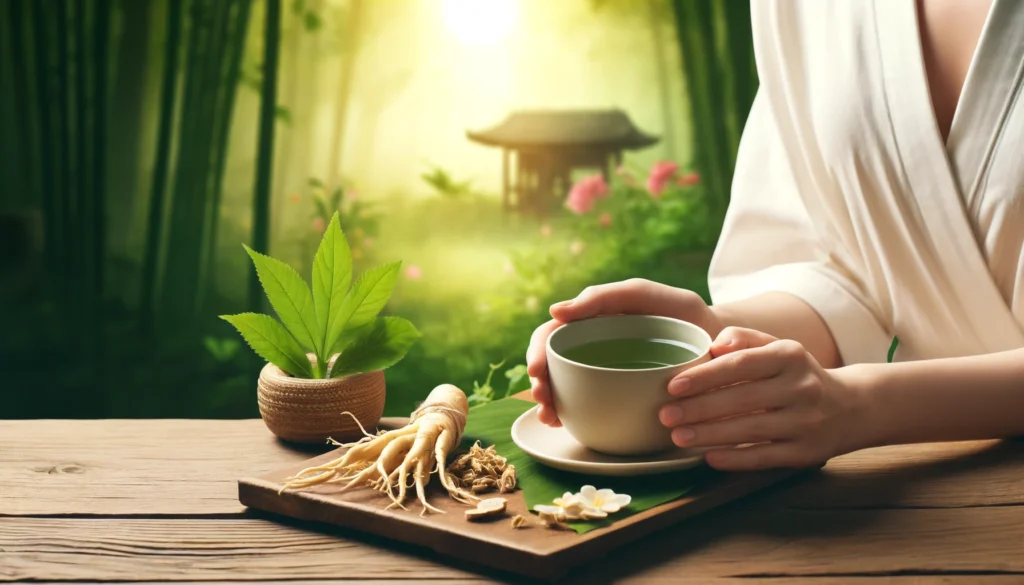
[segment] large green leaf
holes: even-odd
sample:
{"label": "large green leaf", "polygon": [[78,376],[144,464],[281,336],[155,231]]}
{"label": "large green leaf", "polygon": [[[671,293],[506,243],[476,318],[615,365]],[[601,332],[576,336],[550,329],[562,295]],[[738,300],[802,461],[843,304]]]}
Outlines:
{"label": "large green leaf", "polygon": [[703,466],[680,472],[637,478],[615,478],[568,473],[544,466],[527,455],[515,445],[511,437],[511,427],[515,420],[535,404],[523,400],[509,398],[470,408],[462,446],[467,450],[477,439],[485,446],[493,444],[497,452],[516,467],[518,484],[530,509],[537,504],[551,504],[553,500],[567,492],[577,493],[583,485],[593,485],[599,489],[607,488],[630,495],[632,500],[628,507],[600,521],[570,523],[570,527],[580,534],[609,525],[614,522],[683,496],[699,484],[718,472]]}
{"label": "large green leaf", "polygon": [[339,355],[331,370],[331,377],[336,377],[379,370],[392,366],[403,358],[411,346],[420,338],[421,334],[411,322],[399,317],[378,317],[371,325],[360,328],[362,334],[354,339]]}
{"label": "large green leaf", "polygon": [[220,317],[235,327],[250,346],[259,356],[295,377],[312,378],[310,361],[299,344],[278,321],[267,315],[252,313],[244,313],[236,315],[225,315]]}
{"label": "large green leaf", "polygon": [[[312,274],[312,286],[317,325],[317,334],[321,349],[331,348],[336,340],[328,337],[332,317],[340,315],[343,302],[351,284],[352,270],[352,261],[349,246],[339,224],[339,216],[335,212],[326,230],[314,259]],[[332,354],[324,351],[323,358],[327,358]]]}
{"label": "large green leaf", "polygon": [[387,303],[393,290],[401,263],[393,262],[367,270],[357,280],[347,294],[338,313],[333,316],[329,325],[327,339],[336,339],[345,329],[354,329],[370,324]]}
{"label": "large green leaf", "polygon": [[333,356],[344,351],[358,340],[368,335],[370,331],[376,324],[376,320],[370,323],[357,328],[348,328],[342,331],[335,341],[330,350],[326,355]]}
{"label": "large green leaf", "polygon": [[243,244],[254,263],[261,283],[270,303],[284,324],[298,342],[304,345],[306,349],[319,354],[321,345],[317,339],[317,331],[316,314],[312,296],[308,287],[299,274],[287,264],[255,251]]}

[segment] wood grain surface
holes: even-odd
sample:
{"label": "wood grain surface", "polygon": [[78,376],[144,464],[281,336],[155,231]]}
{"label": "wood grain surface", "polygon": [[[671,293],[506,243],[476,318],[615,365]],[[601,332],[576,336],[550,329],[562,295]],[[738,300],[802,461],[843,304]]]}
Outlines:
{"label": "wood grain surface", "polygon": [[[289,447],[274,439],[260,421],[0,421],[0,581],[183,582],[209,581],[389,583],[447,582],[460,583],[528,582],[429,552],[348,530],[248,513],[238,501],[237,478],[306,460],[317,452]],[[567,583],[678,583],[807,585],[946,584],[1010,585],[1024,582],[1024,443],[991,441],[893,447],[865,451],[834,459],[824,470],[796,478],[613,550],[606,557],[570,573]]]}

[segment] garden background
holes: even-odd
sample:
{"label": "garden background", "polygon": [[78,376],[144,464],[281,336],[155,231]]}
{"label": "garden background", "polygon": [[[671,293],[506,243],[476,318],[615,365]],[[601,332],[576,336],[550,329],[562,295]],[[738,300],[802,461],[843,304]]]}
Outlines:
{"label": "garden background", "polygon": [[[439,382],[453,382],[483,400],[525,387],[523,357],[532,330],[547,318],[547,307],[593,284],[640,276],[706,294],[707,266],[719,232],[739,135],[757,84],[751,48],[749,5],[743,0],[3,0],[0,14],[0,418],[181,417],[258,417],[254,387],[261,362],[218,315],[250,310],[267,311],[242,242],[289,263],[306,278],[326,220],[337,210],[359,271],[385,261],[402,260],[402,274],[386,312],[410,319],[424,334],[404,360],[387,371],[387,414],[406,414]],[[566,184],[556,186],[541,210],[503,206],[502,151],[470,140],[466,134],[492,128],[514,112],[622,110],[638,131],[657,138],[655,144],[627,152],[606,171],[577,169]]]}

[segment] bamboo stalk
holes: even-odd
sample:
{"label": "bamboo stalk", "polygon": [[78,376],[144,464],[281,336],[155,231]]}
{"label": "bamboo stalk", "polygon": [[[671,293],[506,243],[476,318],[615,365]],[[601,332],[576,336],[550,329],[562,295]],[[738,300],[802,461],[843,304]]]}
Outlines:
{"label": "bamboo stalk", "polygon": [[72,193],[70,149],[71,142],[69,118],[70,107],[69,76],[68,19],[68,0],[57,0],[57,29],[56,33],[57,51],[56,57],[57,73],[57,84],[55,92],[57,100],[57,160],[59,229],[67,233],[69,237],[60,251],[60,272],[69,276],[59,289],[63,294],[63,304],[65,308],[71,308],[70,315],[74,318],[81,313],[73,308],[79,295],[75,291],[81,283],[79,264],[75,262],[78,246],[81,240],[79,227],[73,218],[76,212]]}
{"label": "bamboo stalk", "polygon": [[362,26],[364,9],[363,0],[350,0],[347,31],[348,35],[345,44],[348,50],[341,56],[342,68],[339,76],[338,97],[336,108],[336,118],[334,122],[334,129],[328,158],[327,181],[327,189],[333,189],[338,186],[342,162],[342,150],[347,118],[348,105],[351,94],[351,84],[356,60],[360,46],[360,30]]}
{"label": "bamboo stalk", "polygon": [[[219,92],[220,65],[230,23],[228,16],[232,3],[228,0],[217,0],[211,8],[211,16],[208,26],[208,41],[201,60],[201,66],[198,72],[200,83],[196,102],[195,119],[196,143],[190,154],[189,171],[186,177],[190,202],[186,210],[191,228],[192,236],[183,242],[176,251],[183,267],[186,263],[190,266],[189,278],[183,279],[181,295],[190,318],[196,317],[202,296],[203,283],[202,264],[203,253],[202,230],[206,223],[206,214],[209,208],[212,143],[217,99]],[[196,229],[201,230],[197,237],[195,233]]]}
{"label": "bamboo stalk", "polygon": [[[301,45],[304,13],[296,11],[288,11],[282,17],[282,47],[281,51],[284,61],[278,73],[284,96],[279,97],[279,103],[292,114],[290,123],[281,125],[276,131],[275,140],[277,146],[274,163],[276,171],[272,187],[271,216],[280,220],[283,215],[284,193],[287,189],[291,170],[295,138],[297,131],[295,124],[295,103],[297,95],[304,95],[299,88],[305,79],[298,74],[300,49]],[[272,226],[269,238],[271,242],[278,241],[280,234],[280,221]],[[292,20],[292,26],[285,26],[285,21]]]}
{"label": "bamboo stalk", "polygon": [[31,194],[30,200],[39,205],[42,211],[44,196],[39,169],[39,101],[36,97],[30,73],[33,58],[30,35],[32,34],[31,22],[25,9],[26,0],[13,0],[8,5],[11,11],[12,32],[11,36],[14,47],[14,100],[21,148],[17,149],[21,155],[19,165],[26,173]]}
{"label": "bamboo stalk", "polygon": [[[277,87],[277,74],[280,31],[281,7],[281,0],[266,0],[266,18],[264,36],[264,66],[261,95],[259,128],[254,201],[253,206],[253,249],[264,254],[269,253],[270,203],[270,193],[272,174],[274,129]],[[249,289],[249,305],[252,310],[261,311],[263,295],[257,274],[252,270]]]}
{"label": "bamboo stalk", "polygon": [[92,178],[93,215],[91,219],[93,226],[93,241],[92,248],[94,255],[93,295],[96,300],[102,301],[105,288],[105,271],[107,240],[107,179],[109,66],[109,41],[111,12],[109,0],[94,0],[94,43],[95,61],[93,146],[94,166]]}
{"label": "bamboo stalk", "polygon": [[73,166],[70,157],[65,164],[74,169],[73,174],[69,171],[69,176],[74,176],[69,193],[71,198],[69,202],[75,214],[70,219],[76,237],[70,252],[78,274],[77,280],[82,290],[80,300],[85,310],[80,314],[88,322],[93,315],[95,301],[92,297],[95,287],[93,280],[95,273],[93,265],[95,255],[92,249],[93,240],[89,231],[90,226],[88,219],[91,215],[93,202],[89,189],[91,185],[89,177],[91,169],[88,144],[89,138],[89,121],[87,101],[88,69],[86,43],[88,23],[84,0],[71,0],[71,11],[73,58],[69,60],[73,65],[73,115],[71,125],[74,138],[67,137],[69,143],[73,145]]}
{"label": "bamboo stalk", "polygon": [[125,229],[107,229],[106,246],[108,250],[130,248],[136,232],[136,210],[141,209],[144,213],[149,200],[148,188],[150,176],[139,171],[145,168],[148,174],[151,160],[143,161],[143,156],[149,156],[144,143],[148,144],[149,137],[141,129],[145,127],[147,119],[159,120],[159,101],[154,111],[150,114],[148,72],[155,69],[159,72],[161,49],[155,55],[149,38],[162,35],[165,20],[161,19],[159,25],[153,25],[151,16],[154,11],[166,12],[166,0],[136,1],[120,0],[111,14],[119,26],[110,25],[113,30],[120,29],[120,35],[111,36],[111,52],[116,58],[111,60],[109,76],[111,80],[107,111],[116,113],[116,124],[108,124],[106,157],[109,162],[105,182],[106,216],[108,225],[131,226]]}
{"label": "bamboo stalk", "polygon": [[677,156],[676,137],[672,112],[672,100],[669,82],[669,69],[667,60],[663,27],[664,25],[661,14],[662,0],[647,0],[647,7],[648,25],[652,34],[652,40],[655,57],[655,64],[662,121],[664,130],[663,135],[667,158],[674,161]]}
{"label": "bamboo stalk", "polygon": [[155,160],[150,192],[145,253],[140,301],[143,333],[152,334],[154,327],[157,277],[159,272],[160,249],[163,238],[163,220],[170,163],[174,115],[176,108],[178,88],[178,75],[184,6],[182,0],[167,0],[167,31]]}
{"label": "bamboo stalk", "polygon": [[239,0],[226,58],[226,73],[221,85],[223,102],[214,137],[216,141],[212,193],[208,215],[209,221],[204,231],[205,258],[203,262],[204,275],[208,274],[215,261],[218,229],[223,188],[223,178],[228,150],[228,142],[233,116],[243,52],[247,36],[251,12],[252,0]]}
{"label": "bamboo stalk", "polygon": [[38,156],[41,168],[40,179],[42,200],[46,264],[52,269],[47,271],[51,288],[56,288],[63,276],[60,272],[60,254],[62,239],[60,228],[53,143],[54,125],[51,118],[53,107],[51,80],[50,45],[49,41],[50,33],[44,9],[45,3],[37,0],[29,0],[32,8],[31,17],[33,37],[36,92],[36,99],[39,105],[37,112],[39,125]]}
{"label": "bamboo stalk", "polygon": [[[5,185],[5,189],[0,192],[0,210],[8,204],[24,198],[27,190],[23,169],[18,167],[19,152],[12,156],[2,156],[0,162],[0,184]],[[0,13],[0,87],[7,88],[13,86],[14,52],[14,39],[10,30],[11,22],[10,13],[3,9]],[[0,92],[0,127],[7,129],[14,127],[16,115],[13,92]],[[12,132],[7,131],[0,135],[0,152],[7,153],[9,148],[17,150],[16,137]]]}
{"label": "bamboo stalk", "polygon": [[723,60],[730,74],[727,78],[731,81],[729,100],[731,105],[730,120],[730,138],[729,145],[731,156],[731,165],[735,165],[735,158],[743,128],[757,89],[756,67],[754,61],[752,35],[750,16],[750,4],[746,2],[728,2],[719,4],[725,23],[726,39]]}
{"label": "bamboo stalk", "polygon": [[192,191],[195,156],[201,132],[199,116],[199,101],[202,95],[202,63],[210,37],[209,25],[211,0],[196,0],[191,6],[187,60],[184,65],[184,100],[180,122],[168,233],[167,258],[163,290],[164,313],[177,325],[189,325],[194,297],[195,264],[183,253],[187,248],[196,228],[192,211],[196,203],[196,194]]}
{"label": "bamboo stalk", "polygon": [[714,140],[707,117],[708,113],[707,96],[705,91],[706,61],[708,57],[704,52],[706,31],[699,25],[695,3],[691,0],[674,0],[673,6],[689,104],[691,122],[693,127],[694,158],[712,197],[716,200],[720,194],[719,180],[721,172],[718,167],[715,155],[716,150],[710,141]]}

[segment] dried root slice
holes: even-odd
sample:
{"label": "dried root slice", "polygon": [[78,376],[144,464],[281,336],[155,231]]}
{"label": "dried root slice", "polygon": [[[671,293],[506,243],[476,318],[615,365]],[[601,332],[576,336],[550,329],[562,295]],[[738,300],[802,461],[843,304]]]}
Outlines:
{"label": "dried root slice", "polygon": [[514,490],[517,484],[514,465],[508,464],[507,459],[497,454],[494,444],[483,449],[477,441],[468,452],[458,457],[445,471],[444,478],[464,493],[455,498],[460,501],[469,500],[476,501],[478,494],[496,491],[503,493],[508,493]]}
{"label": "dried root slice", "polygon": [[466,518],[470,520],[478,520],[484,518],[498,516],[504,514],[507,506],[507,501],[503,498],[492,498],[483,500],[478,503],[476,508],[470,509],[465,511]]}
{"label": "dried root slice", "polygon": [[511,520],[511,525],[513,529],[518,529],[523,526],[526,522],[526,518],[521,515],[515,515]]}
{"label": "dried root slice", "polygon": [[502,493],[507,493],[512,491],[516,488],[517,482],[516,472],[514,465],[509,464],[503,472],[498,482],[499,490]]}

